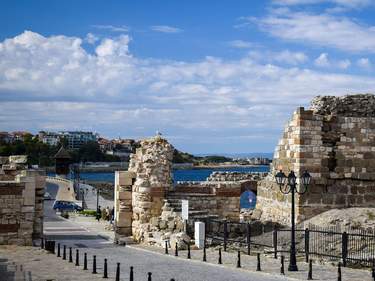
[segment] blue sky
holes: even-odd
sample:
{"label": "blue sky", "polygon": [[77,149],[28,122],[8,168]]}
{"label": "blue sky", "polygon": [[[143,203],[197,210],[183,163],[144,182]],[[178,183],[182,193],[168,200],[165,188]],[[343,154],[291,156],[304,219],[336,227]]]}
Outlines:
{"label": "blue sky", "polygon": [[107,137],[128,137],[139,138],[151,136],[159,129],[177,148],[194,153],[212,153],[269,152],[273,150],[282,132],[283,127],[297,106],[308,106],[310,100],[317,95],[374,92],[375,42],[375,1],[367,0],[186,1],[13,1],[0,2],[0,130],[53,130],[76,129],[96,131]]}

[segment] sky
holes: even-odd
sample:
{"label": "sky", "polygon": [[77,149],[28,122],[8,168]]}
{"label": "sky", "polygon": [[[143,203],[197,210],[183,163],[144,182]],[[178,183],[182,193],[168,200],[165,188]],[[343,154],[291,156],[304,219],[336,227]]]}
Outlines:
{"label": "sky", "polygon": [[308,107],[311,99],[318,95],[339,95],[375,92],[375,0],[207,0],[203,1],[145,0],[130,1],[74,0],[1,0],[0,5],[0,131],[28,130],[34,133],[40,131],[81,130],[97,132],[107,138],[142,138],[152,136],[159,130],[177,149],[192,153],[227,153],[272,152],[294,110],[301,106]]}

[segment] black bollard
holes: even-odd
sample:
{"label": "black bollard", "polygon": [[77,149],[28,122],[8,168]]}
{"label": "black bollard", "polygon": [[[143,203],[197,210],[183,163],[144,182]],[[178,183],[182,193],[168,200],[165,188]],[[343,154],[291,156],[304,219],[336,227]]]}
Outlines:
{"label": "black bollard", "polygon": [[60,243],[58,243],[57,250],[57,257],[61,257],[60,252]]}
{"label": "black bollard", "polygon": [[172,278],[171,280],[170,278],[170,281],[174,281],[176,280]]}
{"label": "black bollard", "polygon": [[134,275],[133,268],[131,265],[130,270],[130,276],[129,281],[134,281]]}
{"label": "black bollard", "polygon": [[372,277],[374,281],[375,281],[375,265],[373,265],[372,268]]}
{"label": "black bollard", "polygon": [[168,243],[166,239],[165,244],[165,254],[168,254]]}
{"label": "black bollard", "polygon": [[152,273],[150,272],[148,272],[148,281],[152,281]]}
{"label": "black bollard", "polygon": [[104,260],[104,267],[103,274],[103,278],[108,278],[107,262],[107,261],[106,257]]}
{"label": "black bollard", "polygon": [[66,245],[64,245],[63,248],[63,260],[66,260]]}
{"label": "black bollard", "polygon": [[188,250],[187,255],[187,259],[191,259],[190,245],[190,244],[187,245],[188,249],[186,250]]}
{"label": "black bollard", "polygon": [[[120,263],[117,263],[116,274],[115,280],[118,281],[120,281]],[[132,281],[134,279],[131,278],[130,280]]]}
{"label": "black bollard", "polygon": [[69,247],[69,263],[72,263],[73,262],[72,253],[72,249],[73,248]]}
{"label": "black bollard", "polygon": [[281,263],[280,274],[285,275],[284,259],[285,258],[282,254],[281,259]]}
{"label": "black bollard", "polygon": [[41,249],[44,249],[44,239],[42,236],[41,241]]}
{"label": "black bollard", "polygon": [[238,249],[237,262],[237,268],[240,268],[241,266],[241,259],[240,252]]}
{"label": "black bollard", "polygon": [[79,251],[80,250],[76,249],[76,255],[75,266],[79,266]]}
{"label": "black bollard", "polygon": [[257,267],[256,271],[261,271],[260,257],[260,253],[257,253]]}
{"label": "black bollard", "polygon": [[87,253],[84,253],[84,266],[83,270],[87,270],[88,269],[87,266]]}
{"label": "black bollard", "polygon": [[93,258],[93,269],[92,274],[97,274],[96,265],[96,255],[94,255]]}
{"label": "black bollard", "polygon": [[207,261],[206,256],[206,246],[204,243],[203,254],[203,261],[206,262]]}
{"label": "black bollard", "polygon": [[310,258],[309,263],[309,267],[308,276],[307,280],[313,280],[312,273],[312,261]]}
{"label": "black bollard", "polygon": [[338,276],[337,281],[342,281],[341,265],[341,264],[339,261],[338,266]]}
{"label": "black bollard", "polygon": [[219,255],[218,260],[218,264],[222,264],[222,255],[221,248],[219,248]]}
{"label": "black bollard", "polygon": [[178,244],[176,241],[175,246],[175,256],[178,256]]}

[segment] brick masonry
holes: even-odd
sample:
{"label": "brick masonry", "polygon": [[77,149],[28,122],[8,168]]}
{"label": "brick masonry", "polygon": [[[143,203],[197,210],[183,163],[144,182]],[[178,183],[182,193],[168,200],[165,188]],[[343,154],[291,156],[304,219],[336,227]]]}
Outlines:
{"label": "brick masonry", "polygon": [[[34,239],[38,239],[42,236],[43,230],[43,199],[45,184],[44,172],[40,170],[24,170],[24,166],[10,159],[8,161],[2,159],[6,166],[1,169],[0,180],[0,244],[32,245]],[[12,158],[19,159],[14,157]]]}
{"label": "brick masonry", "polygon": [[305,194],[296,196],[296,212],[298,222],[307,219],[332,208],[365,207],[373,206],[375,202],[375,95],[353,95],[343,97],[316,97],[313,101],[310,109],[299,108],[293,114],[292,118],[286,126],[282,137],[276,147],[271,172],[258,186],[257,208],[262,212],[262,219],[288,223],[290,219],[290,195],[283,195],[276,184],[274,176],[280,168],[287,174],[292,170],[299,176],[304,170],[308,170],[313,178],[308,190]]}

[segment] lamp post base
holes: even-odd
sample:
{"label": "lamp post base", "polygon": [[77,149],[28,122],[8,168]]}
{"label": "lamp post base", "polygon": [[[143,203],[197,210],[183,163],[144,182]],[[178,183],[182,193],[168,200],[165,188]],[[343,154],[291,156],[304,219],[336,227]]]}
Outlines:
{"label": "lamp post base", "polygon": [[288,269],[288,271],[298,271],[298,268],[296,264],[295,265],[289,264]]}

